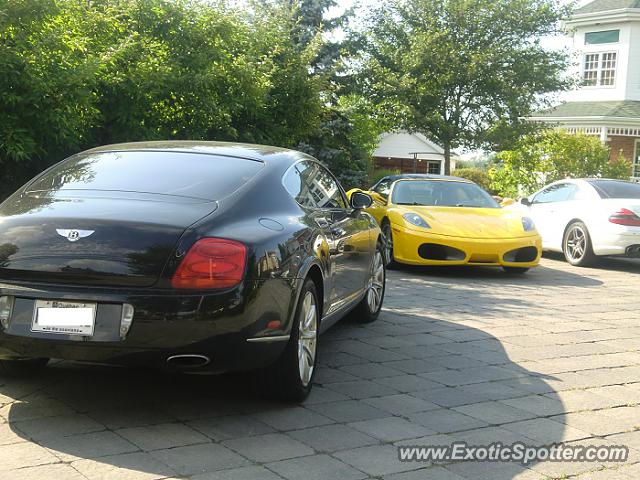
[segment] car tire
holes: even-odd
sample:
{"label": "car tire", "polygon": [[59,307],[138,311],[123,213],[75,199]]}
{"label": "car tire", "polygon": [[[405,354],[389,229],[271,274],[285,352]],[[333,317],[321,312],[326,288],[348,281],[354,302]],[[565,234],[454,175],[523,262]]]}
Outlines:
{"label": "car tire", "polygon": [[49,358],[24,358],[26,359],[6,360],[0,360],[0,375],[12,377],[23,377],[35,375],[43,370],[49,361]]}
{"label": "car tire", "polygon": [[301,402],[310,394],[317,363],[317,348],[319,335],[320,311],[316,286],[311,279],[307,279],[304,284],[298,302],[291,331],[290,338],[284,351],[275,363],[257,373],[257,378],[263,391],[269,397],[288,402]]}
{"label": "car tire", "polygon": [[386,286],[386,271],[384,257],[384,245],[379,241],[374,256],[366,293],[362,300],[352,311],[349,316],[353,321],[364,324],[374,322],[378,317],[382,308]]}
{"label": "car tire", "polygon": [[597,257],[594,253],[591,238],[586,226],[583,222],[577,221],[570,224],[567,228],[563,237],[562,249],[567,262],[574,266],[585,267],[591,266],[597,261]]}
{"label": "car tire", "polygon": [[504,266],[503,268],[505,272],[509,273],[518,274],[523,274],[527,272],[530,268],[528,267],[518,267]]}
{"label": "car tire", "polygon": [[382,234],[382,239],[384,243],[384,257],[386,261],[386,269],[392,269],[397,267],[398,263],[394,260],[393,247],[393,236],[392,229],[390,223],[388,219],[384,219],[381,226]]}

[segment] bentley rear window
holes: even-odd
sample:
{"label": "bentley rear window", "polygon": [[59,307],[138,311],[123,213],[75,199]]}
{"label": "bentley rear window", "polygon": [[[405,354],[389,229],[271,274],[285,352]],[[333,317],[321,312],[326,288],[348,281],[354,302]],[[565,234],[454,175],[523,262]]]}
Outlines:
{"label": "bentley rear window", "polygon": [[213,200],[221,199],[231,194],[257,174],[263,164],[262,162],[239,158],[203,154],[154,151],[123,151],[121,152],[103,152],[72,157],[62,162],[40,176],[27,188],[27,192],[48,191],[107,191],[147,193]]}

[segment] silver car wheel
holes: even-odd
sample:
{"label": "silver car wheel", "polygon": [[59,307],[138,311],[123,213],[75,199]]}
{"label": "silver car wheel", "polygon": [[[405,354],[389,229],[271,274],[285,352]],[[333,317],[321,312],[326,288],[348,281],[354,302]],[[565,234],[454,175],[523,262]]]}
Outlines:
{"label": "silver car wheel", "polygon": [[565,250],[568,256],[574,261],[579,261],[585,256],[587,245],[587,239],[586,232],[578,225],[572,226],[567,235]]}
{"label": "silver car wheel", "polygon": [[380,250],[376,250],[373,263],[372,273],[367,294],[367,303],[371,313],[375,313],[380,307],[382,300],[384,288],[385,278],[384,261]]}
{"label": "silver car wheel", "polygon": [[298,362],[300,378],[304,387],[308,386],[311,380],[313,373],[315,364],[318,330],[317,308],[315,298],[312,292],[308,291],[305,295],[299,320],[298,357]]}

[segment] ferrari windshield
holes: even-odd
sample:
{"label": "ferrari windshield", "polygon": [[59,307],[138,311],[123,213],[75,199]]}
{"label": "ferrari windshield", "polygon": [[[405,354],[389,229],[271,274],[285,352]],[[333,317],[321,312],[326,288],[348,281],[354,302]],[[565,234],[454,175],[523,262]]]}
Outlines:
{"label": "ferrari windshield", "polygon": [[454,181],[430,180],[400,180],[394,187],[392,197],[392,203],[399,205],[432,206],[486,208],[500,208],[496,201],[485,191],[473,183]]}

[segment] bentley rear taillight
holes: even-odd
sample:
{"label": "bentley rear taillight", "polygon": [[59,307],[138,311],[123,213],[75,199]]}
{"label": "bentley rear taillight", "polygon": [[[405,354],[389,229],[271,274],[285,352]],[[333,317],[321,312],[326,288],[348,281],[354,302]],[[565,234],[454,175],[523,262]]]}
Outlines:
{"label": "bentley rear taillight", "polygon": [[172,286],[177,289],[222,289],[234,287],[242,281],[245,271],[247,250],[244,244],[232,240],[216,238],[204,238],[195,243],[188,252],[175,273],[172,280]]}
{"label": "bentley rear taillight", "polygon": [[622,208],[612,214],[609,218],[609,222],[616,224],[627,226],[640,226],[640,218],[634,212],[629,210],[625,208]]}

